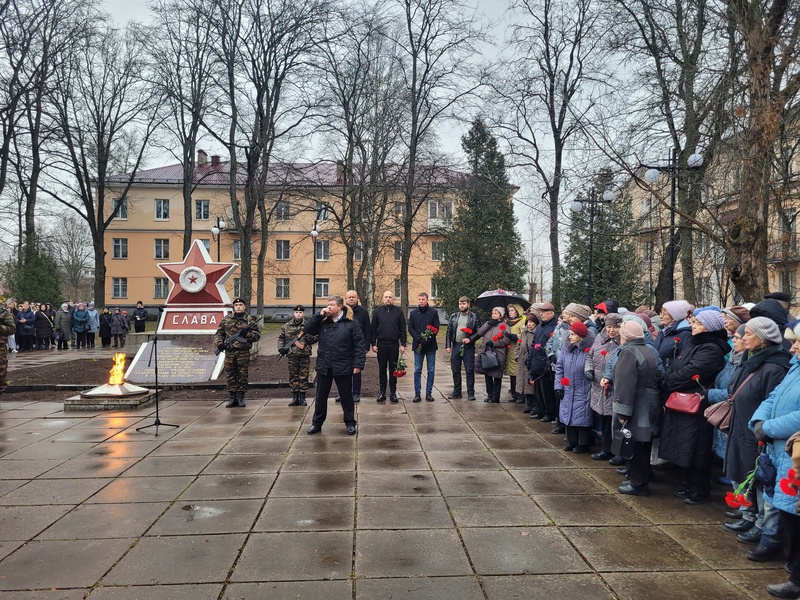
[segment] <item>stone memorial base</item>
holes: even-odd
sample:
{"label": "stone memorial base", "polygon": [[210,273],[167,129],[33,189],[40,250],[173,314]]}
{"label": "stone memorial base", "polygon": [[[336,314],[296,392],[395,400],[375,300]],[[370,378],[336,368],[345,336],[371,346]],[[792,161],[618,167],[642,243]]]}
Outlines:
{"label": "stone memorial base", "polygon": [[152,389],[145,392],[133,395],[105,396],[90,396],[78,395],[67,398],[64,402],[64,411],[87,411],[110,410],[131,410],[146,407],[152,404],[156,398],[156,392]]}

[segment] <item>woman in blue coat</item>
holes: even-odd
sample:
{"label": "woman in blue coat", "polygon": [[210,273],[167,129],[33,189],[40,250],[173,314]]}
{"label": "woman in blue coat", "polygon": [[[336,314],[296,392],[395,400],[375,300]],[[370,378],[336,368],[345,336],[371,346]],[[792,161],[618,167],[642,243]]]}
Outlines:
{"label": "woman in blue coat", "polygon": [[593,345],[596,334],[580,321],[569,325],[569,334],[560,353],[556,364],[555,381],[555,390],[556,398],[560,398],[559,421],[566,426],[567,443],[563,450],[577,453],[587,453],[593,441],[594,412],[591,407],[591,382],[585,376],[587,355]]}

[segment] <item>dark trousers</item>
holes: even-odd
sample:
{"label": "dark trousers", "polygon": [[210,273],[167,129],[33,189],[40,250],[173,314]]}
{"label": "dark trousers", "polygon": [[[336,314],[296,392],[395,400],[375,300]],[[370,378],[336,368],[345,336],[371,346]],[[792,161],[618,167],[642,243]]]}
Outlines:
{"label": "dark trousers", "polygon": [[87,332],[87,346],[92,348],[95,347],[95,338],[96,334],[92,331],[93,332]]}
{"label": "dark trousers", "polygon": [[340,399],[344,416],[343,420],[346,425],[356,425],[354,405],[352,393],[352,374],[332,376],[330,369],[327,374],[317,373],[316,383],[315,404],[315,408],[312,420],[313,425],[322,426],[326,419],[327,415],[327,410],[328,398],[333,382],[335,381]]}
{"label": "dark trousers", "polygon": [[475,396],[475,351],[473,343],[465,346],[463,357],[460,353],[463,344],[457,343],[452,346],[450,359],[453,378],[453,393],[457,395],[462,395],[462,383],[461,368],[463,364],[466,375],[467,394],[469,398]]}
{"label": "dark trousers", "polygon": [[76,343],[78,348],[86,348],[87,342],[87,332],[76,332]]}
{"label": "dark trousers", "polygon": [[495,378],[488,375],[484,375],[485,379],[486,389],[488,400],[491,402],[499,403],[500,393],[502,385],[502,378]]}
{"label": "dark trousers", "polygon": [[19,347],[19,351],[28,351],[33,350],[34,344],[34,335],[24,335],[16,334],[16,340]]}
{"label": "dark trousers", "polygon": [[779,512],[781,525],[785,535],[786,544],[785,547],[788,557],[786,565],[790,573],[789,580],[796,585],[800,585],[800,515],[796,514],[792,514],[781,510]]}
{"label": "dark trousers", "polygon": [[42,338],[37,338],[37,345],[36,343],[37,348],[42,349],[49,349],[50,343],[50,338],[48,337],[40,337]]}
{"label": "dark trousers", "polygon": [[695,493],[702,496],[706,496],[710,494],[711,489],[710,482],[710,468],[699,468],[693,467],[686,469],[686,478],[688,482],[688,489],[690,493]]}
{"label": "dark trousers", "polygon": [[554,389],[554,377],[549,371],[537,379],[537,407],[540,402],[545,411],[538,413],[543,416],[547,416],[553,419],[557,419],[558,415],[558,404],[555,398]]}
{"label": "dark trousers", "polygon": [[137,333],[141,333],[145,331],[146,322],[143,320],[134,320],[134,332]]}
{"label": "dark trousers", "polygon": [[593,435],[591,427],[577,426],[566,426],[566,435],[568,443],[580,446],[591,446],[593,441]]}
{"label": "dark trousers", "polygon": [[64,337],[60,337],[58,341],[58,350],[64,350],[69,349],[69,340],[66,336]]}
{"label": "dark trousers", "polygon": [[634,442],[634,453],[632,459],[626,461],[626,468],[631,484],[634,488],[648,487],[650,472],[650,461],[652,442]]}
{"label": "dark trousers", "polygon": [[399,357],[399,341],[392,341],[378,340],[377,345],[377,354],[379,370],[379,379],[380,393],[385,395],[387,388],[387,380],[388,378],[389,389],[391,394],[396,394],[397,380],[391,373],[395,370],[396,364]]}
{"label": "dark trousers", "polygon": [[612,433],[611,429],[612,421],[612,415],[598,415],[601,426],[601,452],[611,452]]}

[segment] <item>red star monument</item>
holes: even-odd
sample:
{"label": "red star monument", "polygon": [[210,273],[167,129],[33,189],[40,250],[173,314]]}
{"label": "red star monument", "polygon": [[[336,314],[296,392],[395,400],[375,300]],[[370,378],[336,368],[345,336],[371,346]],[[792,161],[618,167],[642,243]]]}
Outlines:
{"label": "red star monument", "polygon": [[230,304],[230,299],[224,287],[225,282],[237,266],[235,263],[217,263],[212,261],[202,240],[195,240],[183,261],[179,263],[162,263],[157,265],[171,281],[173,285],[165,305],[201,305],[205,306]]}

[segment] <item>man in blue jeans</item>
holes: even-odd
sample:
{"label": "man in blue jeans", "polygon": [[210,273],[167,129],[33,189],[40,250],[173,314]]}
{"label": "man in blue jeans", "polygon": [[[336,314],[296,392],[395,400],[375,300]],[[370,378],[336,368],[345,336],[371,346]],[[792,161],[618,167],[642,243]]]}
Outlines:
{"label": "man in blue jeans", "polygon": [[415,394],[413,402],[421,402],[421,377],[423,360],[427,361],[426,400],[433,403],[434,399],[432,394],[434,379],[436,353],[438,346],[436,338],[440,325],[438,310],[429,306],[429,295],[425,292],[421,292],[418,296],[418,308],[410,312],[408,323],[408,329],[412,339],[412,346],[414,353],[414,380]]}

